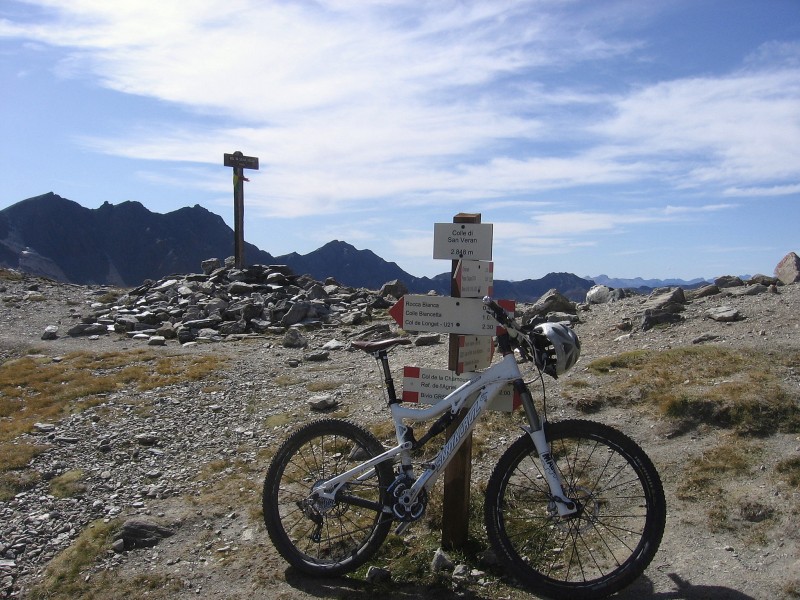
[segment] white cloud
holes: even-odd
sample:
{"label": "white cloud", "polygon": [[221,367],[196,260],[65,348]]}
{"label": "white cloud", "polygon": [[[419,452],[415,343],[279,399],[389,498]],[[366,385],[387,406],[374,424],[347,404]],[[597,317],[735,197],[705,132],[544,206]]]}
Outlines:
{"label": "white cloud", "polygon": [[654,156],[664,166],[666,175],[685,177],[683,185],[695,185],[706,182],[728,184],[766,181],[800,177],[800,86],[800,68],[757,72],[744,72],[717,78],[693,78],[664,82],[644,88],[615,102],[617,115],[592,129],[612,142],[619,159],[630,158],[645,161]]}
{"label": "white cloud", "polygon": [[[82,137],[80,142],[94,151],[131,158],[204,164],[190,181],[178,179],[178,184],[223,192],[228,180],[218,178],[222,152],[237,150],[260,157],[262,168],[248,192],[248,202],[264,216],[291,217],[365,210],[386,199],[411,207],[482,202],[489,208],[511,202],[538,202],[543,191],[600,186],[642,186],[657,182],[672,188],[711,186],[730,196],[794,193],[800,174],[800,74],[797,44],[766,45],[747,60],[746,68],[732,74],[661,81],[627,90],[570,86],[570,79],[553,76],[580,65],[606,64],[629,56],[642,47],[640,40],[615,34],[629,22],[647,20],[657,8],[626,2],[574,10],[570,2],[440,2],[328,0],[313,3],[279,2],[195,0],[190,4],[152,0],[131,3],[96,0],[40,0],[34,3],[48,8],[51,21],[29,24],[0,21],[0,35],[63,48],[62,75],[93,78],[108,88],[186,108],[184,119],[172,123],[133,121],[127,131]],[[631,213],[616,217],[601,211],[563,213],[574,219],[572,231],[611,231],[626,224],[666,217],[666,213]],[[541,224],[559,229],[557,215],[542,215]]]}
{"label": "white cloud", "polygon": [[733,187],[727,189],[723,192],[725,196],[741,196],[745,197],[764,196],[780,196],[800,194],[800,184],[793,184],[791,185],[779,185],[759,187],[753,187],[741,188]]}

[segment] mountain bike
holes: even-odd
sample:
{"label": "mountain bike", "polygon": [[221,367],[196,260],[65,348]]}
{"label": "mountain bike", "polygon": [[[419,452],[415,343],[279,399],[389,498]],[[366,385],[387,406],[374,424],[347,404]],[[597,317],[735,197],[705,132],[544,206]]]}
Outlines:
{"label": "mountain bike", "polygon": [[[369,430],[350,421],[332,418],[307,423],[289,435],[272,458],[263,486],[263,512],[267,531],[277,550],[292,567],[314,576],[334,576],[355,570],[374,556],[393,526],[398,535],[425,514],[432,486],[501,389],[510,384],[519,398],[527,421],[521,436],[503,453],[491,474],[485,494],[484,514],[487,537],[508,575],[533,591],[553,598],[590,599],[605,597],[624,588],[640,576],[656,554],[665,527],[666,503],[659,474],[645,452],[629,437],[605,424],[584,420],[547,421],[544,373],[556,378],[576,362],[581,346],[572,329],[561,324],[520,325],[493,300],[485,297],[484,308],[497,323],[496,344],[503,358],[471,377],[437,404],[423,408],[404,405],[396,393],[387,356],[392,349],[411,340],[399,337],[376,341],[353,341],[353,346],[372,355],[382,367],[387,399],[396,435],[396,444],[387,450]],[[454,423],[464,408],[463,417],[433,459],[414,464],[419,449]],[[543,412],[537,411],[519,364],[531,365],[535,381],[541,381]],[[418,439],[410,423],[434,420],[427,432]]]}

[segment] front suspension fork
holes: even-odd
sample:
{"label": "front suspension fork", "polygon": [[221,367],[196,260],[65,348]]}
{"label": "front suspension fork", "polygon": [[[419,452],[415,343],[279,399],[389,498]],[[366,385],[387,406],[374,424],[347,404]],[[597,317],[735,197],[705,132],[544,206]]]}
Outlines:
{"label": "front suspension fork", "polygon": [[549,488],[552,499],[560,516],[565,517],[575,514],[578,510],[576,503],[565,496],[563,482],[551,453],[550,447],[545,434],[544,425],[537,412],[530,393],[523,380],[520,379],[514,382],[514,387],[520,398],[529,423],[524,429],[532,439],[541,463],[543,472]]}

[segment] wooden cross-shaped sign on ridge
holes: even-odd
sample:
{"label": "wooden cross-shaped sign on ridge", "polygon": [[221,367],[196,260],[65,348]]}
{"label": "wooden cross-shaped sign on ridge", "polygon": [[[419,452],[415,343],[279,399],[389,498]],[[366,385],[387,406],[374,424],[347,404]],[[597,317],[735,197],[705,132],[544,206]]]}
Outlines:
{"label": "wooden cross-shaped sign on ridge", "polygon": [[237,151],[231,154],[225,153],[223,162],[224,166],[233,168],[234,206],[234,255],[236,267],[240,268],[244,266],[244,252],[243,215],[244,211],[243,188],[243,182],[248,180],[243,176],[243,168],[259,170],[259,161],[258,157],[245,156],[241,151]]}

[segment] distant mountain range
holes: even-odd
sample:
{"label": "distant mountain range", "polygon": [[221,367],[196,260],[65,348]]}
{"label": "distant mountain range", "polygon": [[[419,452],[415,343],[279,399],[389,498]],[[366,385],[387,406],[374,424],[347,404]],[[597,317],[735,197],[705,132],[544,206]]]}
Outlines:
{"label": "distant mountain range", "polygon": [[[114,206],[107,202],[96,209],[89,209],[51,192],[18,202],[0,212],[0,265],[65,282],[87,285],[105,284],[126,287],[138,286],[146,279],[157,279],[170,274],[184,274],[198,272],[202,261],[209,258],[223,258],[233,255],[233,231],[221,217],[198,205],[163,214],[153,213],[137,202],[128,201]],[[307,274],[321,282],[330,277],[348,286],[378,289],[388,281],[401,280],[411,292],[424,293],[433,290],[446,295],[450,293],[450,272],[431,278],[414,276],[402,270],[396,263],[386,261],[369,250],[358,250],[346,242],[334,240],[306,255],[294,253],[281,256],[273,256],[251,244],[245,244],[246,264],[287,264],[296,274]],[[525,302],[533,301],[554,287],[570,299],[583,300],[587,291],[595,282],[617,287],[649,288],[678,284],[655,280],[615,280],[607,277],[583,278],[567,273],[551,273],[542,278],[519,281],[494,281],[495,296]]]}
{"label": "distant mountain range", "polygon": [[586,277],[599,285],[605,285],[612,288],[623,288],[647,290],[651,290],[655,288],[670,286],[681,287],[688,289],[704,285],[710,282],[701,278],[691,279],[693,280],[671,279],[660,280],[658,279],[644,279],[639,277],[631,279],[619,278],[612,278],[605,275]]}

